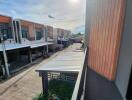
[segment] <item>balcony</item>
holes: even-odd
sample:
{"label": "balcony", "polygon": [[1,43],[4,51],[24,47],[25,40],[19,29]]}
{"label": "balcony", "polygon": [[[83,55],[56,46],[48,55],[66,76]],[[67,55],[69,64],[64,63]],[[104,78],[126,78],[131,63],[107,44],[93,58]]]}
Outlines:
{"label": "balcony", "polygon": [[80,71],[79,72],[79,73],[74,89],[72,96],[72,99],[70,100],[123,100],[123,99],[119,91],[116,86],[114,81],[110,81],[106,79],[102,76],[98,74],[92,70],[87,66],[87,59],[88,53],[87,55],[88,50],[86,50],[85,53],[85,59],[82,67]]}

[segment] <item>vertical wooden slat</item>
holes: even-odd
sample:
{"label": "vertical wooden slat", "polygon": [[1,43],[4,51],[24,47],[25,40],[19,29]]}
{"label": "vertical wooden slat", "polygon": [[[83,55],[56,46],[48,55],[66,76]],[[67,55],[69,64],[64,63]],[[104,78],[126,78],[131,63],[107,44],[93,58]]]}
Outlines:
{"label": "vertical wooden slat", "polygon": [[120,44],[121,34],[122,29],[124,12],[125,6],[125,0],[92,0],[92,2],[93,2],[90,10],[91,14],[91,21],[89,45],[89,49],[88,64],[90,68],[97,72],[105,77],[110,80],[114,80],[115,75],[119,49]]}
{"label": "vertical wooden slat", "polygon": [[[117,63],[119,51],[121,38],[121,33],[123,30],[123,25],[125,13],[125,9],[126,1],[125,0],[121,0],[121,3],[119,7],[119,20],[118,21],[120,22],[116,24],[118,24],[117,27],[118,32],[117,33],[117,37],[118,37],[116,41],[115,48],[116,48],[118,49],[115,49],[114,56],[114,64],[113,62],[114,65],[112,66],[117,66]],[[116,72],[116,67],[113,67],[111,71],[111,73],[113,76],[113,78],[115,78]]]}

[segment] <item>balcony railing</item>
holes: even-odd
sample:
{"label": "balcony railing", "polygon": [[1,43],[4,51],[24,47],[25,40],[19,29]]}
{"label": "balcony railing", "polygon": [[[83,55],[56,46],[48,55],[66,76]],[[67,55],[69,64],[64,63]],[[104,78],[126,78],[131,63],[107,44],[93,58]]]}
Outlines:
{"label": "balcony railing", "polygon": [[83,61],[84,61],[81,68],[80,72],[79,72],[77,80],[75,86],[71,100],[84,100],[85,88],[85,82],[86,78],[85,80],[86,76],[85,73],[86,75],[86,70],[87,66],[86,68],[87,64],[87,55],[88,49],[85,50],[85,55]]}

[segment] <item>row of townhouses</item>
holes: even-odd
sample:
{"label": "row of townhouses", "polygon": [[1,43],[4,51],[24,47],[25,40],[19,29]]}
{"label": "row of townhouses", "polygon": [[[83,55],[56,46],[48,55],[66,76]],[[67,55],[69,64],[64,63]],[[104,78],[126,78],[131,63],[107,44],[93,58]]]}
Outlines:
{"label": "row of townhouses", "polygon": [[0,77],[7,76],[9,76],[16,72],[17,72],[35,62],[42,59],[43,58],[49,56],[50,52],[52,52],[63,47],[67,47],[69,44],[69,40],[71,33],[70,31],[58,28],[54,28],[51,26],[49,26],[37,23],[19,19],[14,19],[10,17],[6,16],[0,15]]}

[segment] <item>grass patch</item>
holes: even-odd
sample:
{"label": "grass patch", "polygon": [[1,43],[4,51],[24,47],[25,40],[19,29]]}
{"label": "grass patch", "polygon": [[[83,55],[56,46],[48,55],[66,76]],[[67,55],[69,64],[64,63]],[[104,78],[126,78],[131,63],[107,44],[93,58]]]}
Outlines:
{"label": "grass patch", "polygon": [[34,98],[32,99],[35,100],[48,100],[48,96],[44,95],[42,94],[43,93],[39,94]]}
{"label": "grass patch", "polygon": [[[42,94],[42,93],[36,96],[33,100],[71,100],[71,98],[73,91],[75,83],[63,81],[57,80],[50,80],[49,83],[49,95],[47,96]],[[54,99],[55,97],[58,98],[60,99]]]}
{"label": "grass patch", "polygon": [[49,83],[49,92],[50,90],[51,94],[55,94],[56,95],[62,100],[70,100],[73,92],[74,87],[74,83],[62,81],[56,80],[51,80]]}

